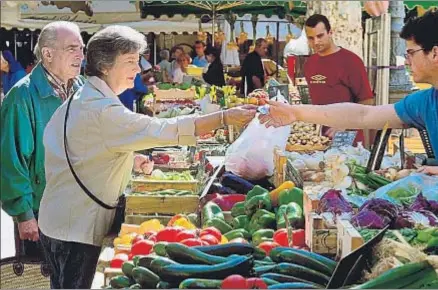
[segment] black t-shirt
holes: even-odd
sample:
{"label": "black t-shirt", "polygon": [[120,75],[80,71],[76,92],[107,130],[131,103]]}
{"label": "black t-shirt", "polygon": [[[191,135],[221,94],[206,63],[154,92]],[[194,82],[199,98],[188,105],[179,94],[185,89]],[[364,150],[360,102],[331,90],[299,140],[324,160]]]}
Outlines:
{"label": "black t-shirt", "polygon": [[261,58],[255,51],[246,56],[243,63],[241,70],[241,78],[242,76],[241,88],[240,90],[242,94],[244,94],[245,80],[247,83],[247,94],[248,94],[255,90],[254,84],[251,77],[256,76],[261,80],[262,85],[264,85],[264,71]]}

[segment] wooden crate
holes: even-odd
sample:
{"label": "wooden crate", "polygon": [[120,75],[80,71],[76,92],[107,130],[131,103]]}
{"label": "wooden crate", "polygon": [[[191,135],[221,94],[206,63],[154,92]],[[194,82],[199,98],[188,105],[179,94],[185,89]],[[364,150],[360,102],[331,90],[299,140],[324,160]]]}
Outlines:
{"label": "wooden crate", "polygon": [[281,185],[285,180],[285,170],[287,159],[287,158],[284,152],[278,148],[274,148],[274,183],[275,187],[277,187]]}
{"label": "wooden crate", "polygon": [[313,212],[316,212],[317,208],[318,208],[320,199],[319,198],[317,194],[312,194],[307,192],[309,191],[306,191],[306,186],[304,186],[303,193],[303,211],[306,217],[307,217],[307,215]]}
{"label": "wooden crate", "polygon": [[157,89],[158,90],[154,90],[155,98],[155,100],[169,100],[188,99],[193,100],[195,97],[195,90],[193,89],[182,90],[178,89],[161,90]]}
{"label": "wooden crate", "polygon": [[154,180],[146,179],[141,177],[137,177],[132,179],[131,188],[132,192],[146,192],[162,190],[168,189],[185,190],[190,190],[197,194],[198,186],[198,180],[188,181],[170,181]]}
{"label": "wooden crate", "polygon": [[142,214],[152,214],[156,213],[162,215],[168,214],[169,215],[180,214],[178,213],[186,214],[193,213],[197,212],[199,205],[199,196],[195,195],[189,196],[150,196],[126,195],[126,206],[125,215]]}
{"label": "wooden crate", "polygon": [[329,227],[323,217],[311,211],[306,217],[305,233],[306,239],[306,243],[311,251],[319,254],[330,255],[335,255],[337,252],[337,227]]}
{"label": "wooden crate", "polygon": [[170,220],[173,216],[174,215],[144,215],[137,214],[133,215],[125,215],[125,223],[135,225],[139,225],[144,222],[150,220],[154,219],[158,219],[162,225],[163,223],[164,227]]}
{"label": "wooden crate", "polygon": [[103,287],[105,287],[109,285],[109,282],[111,279],[112,278],[119,275],[124,275],[121,268],[105,268],[104,271],[104,276]]}
{"label": "wooden crate", "polygon": [[338,249],[337,252],[337,257],[342,258],[346,256],[364,244],[364,240],[360,234],[348,220],[338,220],[337,225],[337,231],[338,229],[337,238]]}

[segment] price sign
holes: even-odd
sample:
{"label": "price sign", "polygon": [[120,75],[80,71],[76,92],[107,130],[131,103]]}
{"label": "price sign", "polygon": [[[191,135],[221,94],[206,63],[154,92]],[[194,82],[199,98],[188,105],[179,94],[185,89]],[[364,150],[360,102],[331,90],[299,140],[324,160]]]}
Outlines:
{"label": "price sign", "polygon": [[350,146],[353,145],[355,139],[357,134],[357,131],[340,131],[342,132],[337,132],[334,137],[332,143],[332,147]]}

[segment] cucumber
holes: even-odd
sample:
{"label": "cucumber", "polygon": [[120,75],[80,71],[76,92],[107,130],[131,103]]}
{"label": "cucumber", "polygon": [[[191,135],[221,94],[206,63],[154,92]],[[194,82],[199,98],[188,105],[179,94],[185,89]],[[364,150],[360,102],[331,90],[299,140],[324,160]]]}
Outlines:
{"label": "cucumber", "polygon": [[251,238],[251,234],[247,231],[244,229],[235,229],[230,231],[223,235],[228,239],[226,240],[231,240],[237,238],[243,238],[247,240],[248,240]]}
{"label": "cucumber", "polygon": [[188,278],[190,279],[186,279],[179,284],[179,289],[219,289],[221,288],[222,280],[208,279],[204,279]]}
{"label": "cucumber", "polygon": [[328,284],[330,277],[319,272],[300,265],[289,263],[279,263],[273,270],[273,272],[280,274],[288,275],[304,279],[308,281],[322,285]]}
{"label": "cucumber", "polygon": [[126,261],[122,264],[122,268],[121,268],[124,275],[130,278],[132,277],[132,271],[135,267],[134,262],[132,261]]}
{"label": "cucumber", "polygon": [[229,276],[235,274],[241,275],[245,277],[251,276],[253,265],[253,259],[249,257],[240,256],[242,257],[229,258],[228,261],[220,264],[212,265],[182,265],[184,264],[169,265],[162,268],[159,276],[165,281],[180,282],[186,279],[191,278],[218,279],[224,279]]}
{"label": "cucumber", "polygon": [[166,253],[170,258],[176,262],[187,264],[203,264],[212,265],[222,263],[227,261],[227,258],[207,254],[199,250],[185,246],[185,245],[177,243],[169,243],[165,248]]}
{"label": "cucumber", "polygon": [[255,274],[255,276],[259,277],[264,274],[272,271],[276,265],[265,265],[263,266],[257,266],[254,268]]}
{"label": "cucumber", "polygon": [[288,283],[282,283],[269,286],[268,285],[268,289],[321,289],[313,284],[304,283],[300,282],[290,282]]}
{"label": "cucumber", "polygon": [[406,264],[402,266],[394,268],[384,273],[376,278],[366,282],[366,283],[356,286],[350,289],[386,289],[391,288],[393,289],[402,288],[411,284],[422,278],[423,276],[427,275],[427,269],[434,268],[426,261]]}
{"label": "cucumber", "polygon": [[241,255],[249,255],[253,254],[255,250],[254,246],[250,244],[234,243],[228,243],[226,244],[215,245],[209,246],[199,246],[193,247],[191,248],[196,249],[208,254],[217,256],[226,257],[227,257],[234,254]]}
{"label": "cucumber", "polygon": [[168,258],[162,257],[156,257],[151,263],[149,268],[148,269],[150,270],[159,276],[160,276],[160,273],[163,268],[164,267],[169,265],[180,264]]}
{"label": "cucumber", "polygon": [[168,244],[168,242],[157,242],[159,243],[155,243],[153,247],[153,251],[154,251],[156,255],[165,257],[167,254],[165,249]]}
{"label": "cucumber", "polygon": [[256,260],[255,259],[254,264],[257,267],[264,266],[277,265],[277,264],[273,262],[269,262],[262,260]]}
{"label": "cucumber", "polygon": [[299,282],[304,283],[313,284],[318,287],[324,288],[324,286],[312,282],[305,279],[300,278],[292,276],[274,273],[266,273],[262,275],[261,276],[262,279],[268,278],[266,279],[271,279],[280,283]]}
{"label": "cucumber", "polygon": [[276,247],[270,252],[270,256],[273,261],[279,263],[281,262],[279,258],[280,253],[287,250],[287,251],[291,251],[295,253],[300,254],[307,257],[308,258],[316,260],[324,264],[333,271],[335,270],[337,263],[334,261],[321,255],[314,253],[298,249],[295,249],[287,247]]}
{"label": "cucumber", "polygon": [[132,271],[132,277],[134,278],[135,282],[139,284],[144,288],[155,288],[158,283],[160,279],[157,275],[150,270],[146,268],[140,266],[135,268]]}
{"label": "cucumber", "polygon": [[119,289],[130,287],[131,283],[131,281],[128,277],[121,275],[119,275],[112,278],[111,277],[110,283],[109,283],[112,288]]}
{"label": "cucumber", "polygon": [[317,259],[312,258],[297,251],[286,250],[281,252],[280,253],[278,258],[279,262],[284,262],[291,263],[307,267],[307,268],[315,270],[327,275],[331,276],[333,274],[333,270],[332,267],[328,266],[324,263]]}

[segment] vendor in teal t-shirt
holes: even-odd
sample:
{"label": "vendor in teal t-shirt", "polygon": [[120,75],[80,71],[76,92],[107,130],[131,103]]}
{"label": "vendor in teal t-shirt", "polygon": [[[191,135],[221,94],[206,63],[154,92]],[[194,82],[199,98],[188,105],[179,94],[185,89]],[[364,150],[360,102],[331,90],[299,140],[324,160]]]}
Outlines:
{"label": "vendor in teal t-shirt", "polygon": [[[292,106],[282,103],[270,102],[269,114],[260,116],[261,122],[269,126],[281,126],[288,125],[297,120],[307,122],[321,124],[335,128],[352,129],[382,129],[387,122],[391,128],[415,128],[427,131],[430,139],[435,158],[438,158],[438,33],[438,11],[428,11],[421,17],[410,19],[403,28],[400,37],[406,40],[406,64],[410,67],[414,81],[418,83],[426,83],[431,84],[432,88],[416,92],[407,96],[396,104],[376,106],[369,106],[351,103],[341,103],[321,106],[307,105],[296,105]],[[432,175],[438,175],[438,166],[424,166],[418,171]],[[321,42],[329,41],[329,33],[322,33],[317,40]],[[314,39],[308,39],[309,44],[313,45]]]}

